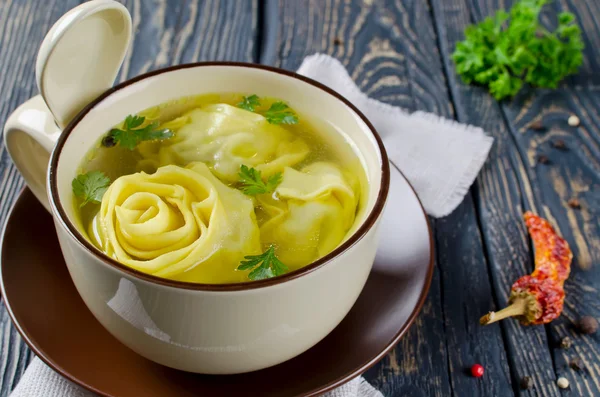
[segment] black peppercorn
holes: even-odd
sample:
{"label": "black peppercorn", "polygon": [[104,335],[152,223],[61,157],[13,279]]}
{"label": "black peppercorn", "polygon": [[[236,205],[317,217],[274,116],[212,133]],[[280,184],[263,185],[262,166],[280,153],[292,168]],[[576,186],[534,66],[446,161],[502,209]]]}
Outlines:
{"label": "black peppercorn", "polygon": [[521,379],[520,384],[520,388],[524,390],[530,389],[533,385],[533,380],[532,378],[528,376],[525,376]]}
{"label": "black peppercorn", "polygon": [[576,198],[573,198],[568,201],[569,208],[570,207],[574,209],[579,209],[581,208],[581,204],[580,203]]}
{"label": "black peppercorn", "polygon": [[569,150],[568,149],[564,141],[559,139],[552,142],[552,146],[557,149],[565,151],[565,150]]}
{"label": "black peppercorn", "polygon": [[596,332],[598,328],[598,322],[594,317],[590,316],[584,316],[579,319],[579,320],[577,324],[577,327],[580,332],[584,334],[592,334]]}
{"label": "black peppercorn", "polygon": [[546,130],[546,129],[541,120],[539,120],[532,122],[529,126],[529,128],[535,131],[542,131]]}
{"label": "black peppercorn", "polygon": [[584,365],[582,359],[578,357],[574,357],[576,358],[571,359],[569,363],[569,365],[571,368],[575,370],[580,371],[584,369]]}
{"label": "black peppercorn", "polygon": [[106,135],[102,140],[102,146],[107,147],[112,147],[116,145],[116,142],[113,136],[114,135],[108,134],[110,135]]}
{"label": "black peppercorn", "polygon": [[548,157],[544,155],[539,155],[537,159],[538,163],[545,164],[551,163]]}

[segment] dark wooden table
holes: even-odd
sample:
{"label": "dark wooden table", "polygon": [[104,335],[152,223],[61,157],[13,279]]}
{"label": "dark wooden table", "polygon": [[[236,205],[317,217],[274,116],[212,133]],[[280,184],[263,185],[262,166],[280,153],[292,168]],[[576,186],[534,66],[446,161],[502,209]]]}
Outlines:
{"label": "dark wooden table", "polygon": [[[460,83],[449,57],[467,25],[481,20],[498,8],[512,5],[512,0],[290,0],[286,1],[232,0],[128,0],[124,2],[132,14],[136,36],[118,79],[122,80],[164,66],[195,61],[226,60],[257,62],[295,70],[306,55],[321,51],[342,60],[359,86],[372,97],[411,110],[424,110],[484,128],[497,139],[489,159],[463,204],[450,216],[435,221],[436,270],[427,302],[413,327],[393,351],[365,375],[385,396],[465,396],[558,395],[600,396],[600,334],[581,337],[572,326],[581,315],[600,315],[600,0],[555,0],[550,9],[573,11],[583,29],[586,48],[583,68],[556,90],[526,91],[510,102],[497,103],[484,90]],[[532,250],[520,216],[529,208],[550,219],[569,242],[575,254],[572,274],[566,285],[567,296],[563,316],[548,326],[524,327],[511,320],[483,328],[477,322],[481,314],[506,304],[511,282],[532,270]],[[0,0],[0,125],[21,102],[36,94],[35,57],[43,36],[63,13],[78,4],[78,0]],[[2,305],[0,312],[0,386],[2,396],[12,391],[32,357]],[[24,185],[3,146],[0,159],[0,224]],[[468,376],[468,369],[474,362],[484,364],[487,374],[480,380]],[[568,368],[568,361],[579,356],[587,368],[579,373]],[[528,391],[519,390],[520,377],[531,376],[535,385]],[[541,133],[526,128],[532,121],[542,120],[549,130]],[[570,391],[561,391],[555,384],[560,375],[570,380]],[[557,346],[564,336],[571,336],[575,345],[568,351]],[[566,119],[573,113],[581,119],[580,127],[569,127]],[[562,138],[568,149],[558,151],[551,143]],[[570,198],[578,198],[582,208],[573,210],[567,203]],[[539,154],[549,158],[547,165],[535,162]]]}

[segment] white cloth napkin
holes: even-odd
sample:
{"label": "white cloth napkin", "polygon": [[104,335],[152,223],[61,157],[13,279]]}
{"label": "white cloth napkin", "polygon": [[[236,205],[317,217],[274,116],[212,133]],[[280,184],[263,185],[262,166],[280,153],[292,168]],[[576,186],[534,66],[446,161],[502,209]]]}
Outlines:
{"label": "white cloth napkin", "polygon": [[487,135],[481,128],[463,124],[428,113],[418,111],[411,114],[404,110],[369,98],[357,87],[342,64],[336,59],[324,54],[316,54],[305,58],[297,73],[314,79],[336,91],[353,103],[372,123],[382,138],[390,161],[404,174],[416,191],[427,213],[435,217],[442,217],[451,213],[462,201],[484,163],[492,146],[493,138]]}
{"label": "white cloth napkin", "polygon": [[[381,135],[390,159],[403,173],[413,185],[427,212],[432,216],[439,217],[447,215],[459,205],[486,159],[493,141],[481,128],[465,125],[424,112],[408,113],[402,109],[368,98],[354,83],[341,63],[332,57],[322,54],[316,54],[306,58],[297,72],[314,79],[332,88],[348,99],[366,115]],[[11,397],[90,397],[94,395],[60,376],[36,357],[25,372]],[[382,397],[381,393],[368,384],[361,376],[325,395],[329,397]]]}
{"label": "white cloth napkin", "polygon": [[[36,357],[30,364],[10,396],[13,397],[97,397],[95,393],[90,392],[62,377]],[[381,393],[370,385],[364,378],[359,377],[324,395],[324,397],[384,397]]]}

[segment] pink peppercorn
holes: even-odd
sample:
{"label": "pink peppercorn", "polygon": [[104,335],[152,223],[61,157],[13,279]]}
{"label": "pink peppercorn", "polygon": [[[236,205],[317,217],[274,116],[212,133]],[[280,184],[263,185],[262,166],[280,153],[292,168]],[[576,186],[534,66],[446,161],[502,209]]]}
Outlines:
{"label": "pink peppercorn", "polygon": [[484,372],[484,368],[482,365],[478,364],[474,364],[471,368],[471,372],[472,376],[478,378],[483,376]]}

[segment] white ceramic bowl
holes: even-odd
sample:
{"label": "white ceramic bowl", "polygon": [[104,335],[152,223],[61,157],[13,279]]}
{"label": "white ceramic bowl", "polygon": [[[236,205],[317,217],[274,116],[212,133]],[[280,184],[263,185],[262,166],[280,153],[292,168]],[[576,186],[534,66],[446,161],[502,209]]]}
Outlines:
{"label": "white ceramic bowl", "polygon": [[[121,342],[148,359],[177,369],[208,374],[230,374],[256,370],[278,364],[305,351],[325,337],[346,315],[361,292],[371,268],[377,248],[378,228],[389,186],[389,166],[383,145],[372,126],[356,108],[338,94],[318,83],[293,73],[258,65],[230,63],[201,63],[171,67],[134,78],[109,90],[82,110],[61,133],[52,153],[46,181],[27,176],[40,174],[35,169],[43,166],[44,160],[33,161],[28,149],[39,148],[30,118],[36,116],[41,129],[50,113],[37,98],[27,103],[12,116],[5,130],[7,146],[17,165],[38,197],[43,201],[44,182],[48,185],[48,207],[52,212],[62,250],[71,276],[80,295],[95,317]],[[172,99],[212,92],[245,92],[282,99],[299,112],[328,122],[358,151],[368,179],[368,193],[354,233],[334,251],[309,266],[276,278],[254,282],[222,285],[193,284],[162,279],[135,271],[106,256],[89,242],[73,221],[75,214],[71,182],[83,157],[107,130],[129,115]]]}

